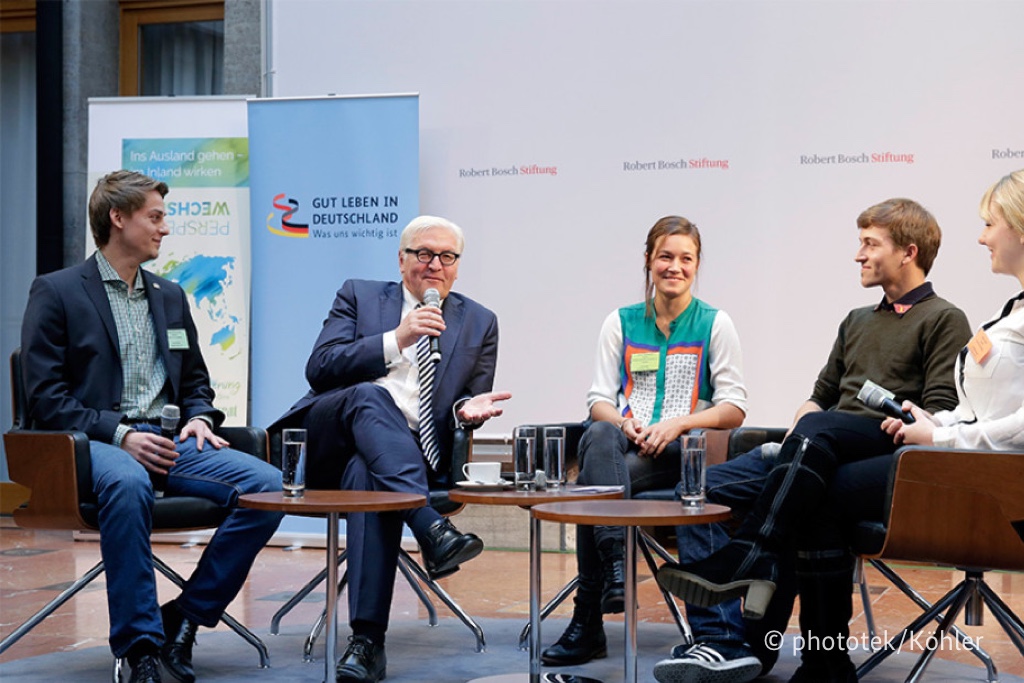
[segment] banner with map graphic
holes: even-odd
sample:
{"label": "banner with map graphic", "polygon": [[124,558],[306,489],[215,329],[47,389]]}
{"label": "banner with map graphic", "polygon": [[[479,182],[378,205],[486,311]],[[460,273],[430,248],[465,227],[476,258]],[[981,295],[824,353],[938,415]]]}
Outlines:
{"label": "banner with map graphic", "polygon": [[398,278],[398,238],[403,227],[418,214],[418,98],[414,95],[304,98],[250,100],[248,118],[251,155],[251,195],[253,272],[252,381],[252,423],[268,426],[309,390],[304,367],[342,281],[351,278],[394,280]]}
{"label": "banner with map graphic", "polygon": [[[215,406],[226,413],[226,425],[248,425],[248,385],[250,334],[249,289],[250,285],[249,156],[244,98],[152,98],[140,99],[90,101],[90,132],[89,193],[102,175],[118,168],[135,170],[167,183],[170,188],[165,200],[168,235],[163,239],[159,257],[143,266],[148,270],[178,283],[186,290],[216,397]],[[87,255],[95,249],[91,233],[87,233]]]}

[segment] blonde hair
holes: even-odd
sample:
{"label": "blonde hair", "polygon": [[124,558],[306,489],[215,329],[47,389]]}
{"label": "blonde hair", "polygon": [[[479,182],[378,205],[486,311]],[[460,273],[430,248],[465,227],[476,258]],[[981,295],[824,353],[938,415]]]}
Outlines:
{"label": "blonde hair", "polygon": [[1018,170],[1003,177],[986,191],[981,201],[979,214],[986,223],[992,223],[992,211],[991,207],[993,203],[1000,208],[1008,224],[1019,233],[1024,234],[1024,170]]}

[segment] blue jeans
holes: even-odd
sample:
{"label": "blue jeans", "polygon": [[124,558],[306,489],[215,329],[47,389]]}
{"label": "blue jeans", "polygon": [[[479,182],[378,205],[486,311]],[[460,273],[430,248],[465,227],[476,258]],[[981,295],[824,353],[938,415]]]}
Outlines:
{"label": "blue jeans", "polygon": [[[243,585],[256,556],[275,532],[284,514],[236,507],[239,494],[281,490],[281,471],[252,456],[227,448],[218,450],[207,444],[198,452],[194,437],[177,445],[179,456],[166,481],[165,496],[191,496],[209,499],[232,511],[215,533],[177,601],[185,616],[203,626],[214,626]],[[133,644],[147,639],[158,646],[164,643],[164,631],[159,610],[150,539],[155,492],[148,471],[124,450],[107,443],[90,441],[93,490],[97,498],[101,553],[106,570],[111,649],[116,657],[122,657]],[[158,432],[157,428],[141,425],[137,429]]]}
{"label": "blue jeans", "polygon": [[[749,509],[760,494],[767,478],[775,463],[775,459],[763,457],[761,448],[757,447],[749,452],[708,468],[706,474],[707,501],[730,506],[736,518]],[[736,598],[708,608],[686,604],[686,616],[696,641],[710,641],[739,647],[745,643],[745,630],[740,599]],[[706,525],[690,525],[677,527],[679,563],[687,564],[703,559],[726,545],[731,540],[726,522]]]}

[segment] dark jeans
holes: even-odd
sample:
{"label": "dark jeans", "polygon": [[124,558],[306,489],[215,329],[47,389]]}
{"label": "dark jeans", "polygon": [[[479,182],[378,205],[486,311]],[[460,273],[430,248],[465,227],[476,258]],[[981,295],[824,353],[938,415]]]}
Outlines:
{"label": "dark jeans", "polygon": [[[580,468],[576,483],[583,485],[622,485],[626,499],[642,491],[659,488],[668,488],[678,482],[680,474],[680,454],[678,442],[671,443],[657,458],[639,456],[637,449],[615,425],[606,421],[596,421],[589,426],[581,439],[579,451]],[[623,538],[625,533],[621,527],[578,526],[577,531],[577,559],[580,584],[577,594],[577,602],[595,605],[599,601],[602,586],[601,561],[597,549],[602,543]]]}

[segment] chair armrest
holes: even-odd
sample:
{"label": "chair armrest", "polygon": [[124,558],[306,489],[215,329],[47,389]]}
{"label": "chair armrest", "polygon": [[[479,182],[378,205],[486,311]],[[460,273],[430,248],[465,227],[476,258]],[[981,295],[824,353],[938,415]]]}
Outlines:
{"label": "chair armrest", "polygon": [[756,447],[770,442],[781,443],[785,437],[788,428],[770,428],[751,426],[743,426],[731,430],[728,447],[728,459],[749,451]]}
{"label": "chair armrest", "polygon": [[81,500],[91,498],[91,466],[88,437],[82,432],[60,432],[33,430],[13,430],[3,435],[10,478],[30,490],[30,498],[25,505],[14,511],[15,523],[26,528],[64,529],[75,530],[91,528],[81,516],[79,506]]}
{"label": "chair armrest", "polygon": [[250,426],[233,426],[217,428],[216,433],[230,443],[231,447],[237,450],[254,456],[266,462],[270,462],[270,450],[267,432],[262,428]]}
{"label": "chair armrest", "polygon": [[472,450],[473,432],[476,430],[459,427],[453,431],[453,441],[452,445],[450,479],[452,483],[459,481],[463,479],[463,467],[471,458]]}

